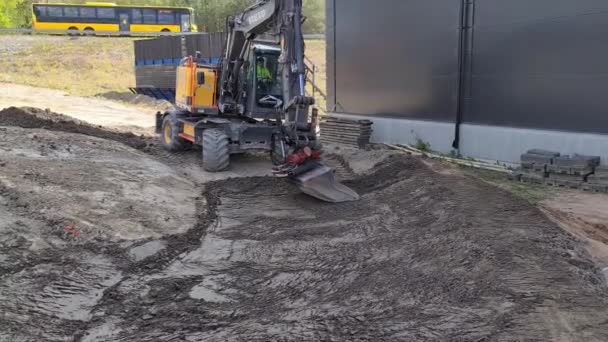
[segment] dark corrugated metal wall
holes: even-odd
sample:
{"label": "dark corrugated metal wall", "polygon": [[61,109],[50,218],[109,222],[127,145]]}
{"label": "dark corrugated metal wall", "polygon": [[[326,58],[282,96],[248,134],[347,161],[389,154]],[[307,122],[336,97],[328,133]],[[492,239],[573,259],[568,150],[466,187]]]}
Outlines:
{"label": "dark corrugated metal wall", "polygon": [[453,119],[460,98],[464,122],[470,123],[589,132],[608,133],[608,96],[603,95],[608,83],[608,0],[469,0],[473,7],[471,42],[465,45],[465,66],[462,76],[464,90],[458,96],[458,52],[463,0],[328,0],[328,62],[330,103],[336,103],[336,111],[351,113],[444,121]]}
{"label": "dark corrugated metal wall", "polygon": [[476,0],[473,51],[473,72],[470,86],[472,97],[465,106],[465,121],[484,124],[608,133],[608,98],[605,94],[608,84],[608,0]]}
{"label": "dark corrugated metal wall", "polygon": [[330,72],[335,72],[335,85],[330,85],[330,91],[339,111],[360,114],[372,114],[451,121],[455,118],[456,109],[458,78],[458,55],[460,8],[459,1],[431,0],[384,0],[380,1],[358,0],[328,0],[330,10],[327,17],[332,18],[335,12],[335,22],[330,22],[329,32],[335,27],[336,36],[334,49],[330,49]]}

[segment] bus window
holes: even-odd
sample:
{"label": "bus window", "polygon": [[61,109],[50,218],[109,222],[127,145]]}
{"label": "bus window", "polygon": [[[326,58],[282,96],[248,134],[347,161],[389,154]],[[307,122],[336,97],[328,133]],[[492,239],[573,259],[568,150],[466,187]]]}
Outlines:
{"label": "bus window", "polygon": [[63,9],[62,7],[50,6],[48,8],[48,16],[58,18],[63,17]]}
{"label": "bus window", "polygon": [[70,18],[77,18],[79,15],[79,11],[78,7],[65,7],[64,10],[64,16]]}
{"label": "bus window", "polygon": [[157,22],[157,10],[153,9],[143,9],[143,14],[144,24],[156,24]]}
{"label": "bus window", "polygon": [[47,15],[47,6],[35,6],[34,8],[34,12],[37,18],[38,17],[46,17]]}
{"label": "bus window", "polygon": [[96,18],[96,13],[95,8],[89,7],[81,7],[80,10],[80,17],[83,18]]}
{"label": "bus window", "polygon": [[175,19],[174,11],[170,10],[159,10],[158,13],[158,24],[165,24],[172,25],[176,24]]}
{"label": "bus window", "polygon": [[189,14],[181,14],[181,31],[184,32],[190,32],[191,29],[190,16]]}
{"label": "bus window", "polygon": [[132,16],[131,22],[137,24],[143,24],[142,11],[141,9],[132,9],[131,18]]}
{"label": "bus window", "polygon": [[97,18],[102,19],[114,19],[116,16],[115,9],[111,8],[97,8]]}

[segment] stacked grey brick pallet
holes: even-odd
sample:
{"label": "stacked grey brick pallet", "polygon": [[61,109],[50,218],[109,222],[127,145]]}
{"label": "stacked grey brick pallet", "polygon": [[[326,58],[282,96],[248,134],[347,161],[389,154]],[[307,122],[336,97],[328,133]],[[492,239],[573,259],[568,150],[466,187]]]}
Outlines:
{"label": "stacked grey brick pallet", "polygon": [[321,135],[321,142],[345,145],[350,147],[361,148],[365,148],[370,142],[372,131],[372,122],[368,120],[352,120],[328,116],[323,119],[320,124]]}
{"label": "stacked grey brick pallet", "polygon": [[596,192],[608,192],[608,168],[600,167],[600,157],[574,154],[573,156],[565,155],[555,152],[535,149],[529,151],[521,156],[521,168],[517,170],[513,173],[512,178],[526,183],[537,184],[544,184],[559,187],[579,189]]}

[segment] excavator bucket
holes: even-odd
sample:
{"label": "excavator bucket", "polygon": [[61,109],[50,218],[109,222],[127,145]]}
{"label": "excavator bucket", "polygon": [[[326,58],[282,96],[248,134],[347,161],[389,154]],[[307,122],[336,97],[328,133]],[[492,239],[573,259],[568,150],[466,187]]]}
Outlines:
{"label": "excavator bucket", "polygon": [[336,203],[359,200],[359,195],[353,190],[337,181],[334,176],[333,170],[327,166],[319,163],[313,163],[307,166],[305,170],[290,178],[301,191],[311,196],[326,202]]}

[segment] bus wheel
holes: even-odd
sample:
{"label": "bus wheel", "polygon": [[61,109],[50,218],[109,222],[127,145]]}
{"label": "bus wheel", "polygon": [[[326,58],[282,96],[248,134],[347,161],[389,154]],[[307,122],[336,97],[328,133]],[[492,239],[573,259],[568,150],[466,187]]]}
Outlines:
{"label": "bus wheel", "polygon": [[78,34],[78,29],[75,27],[70,27],[68,30],[68,35],[73,36],[79,35]]}
{"label": "bus wheel", "polygon": [[94,31],[96,31],[92,28],[88,27],[84,29],[84,34],[88,36],[94,35]]}
{"label": "bus wheel", "polygon": [[165,28],[161,30],[161,32],[165,32],[166,33],[171,32],[170,29]]}

